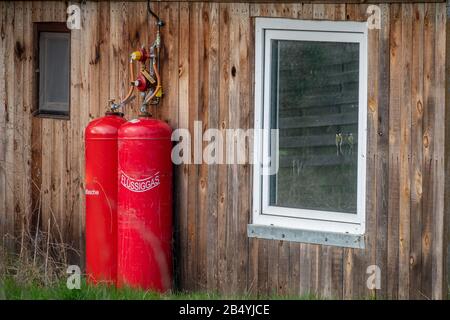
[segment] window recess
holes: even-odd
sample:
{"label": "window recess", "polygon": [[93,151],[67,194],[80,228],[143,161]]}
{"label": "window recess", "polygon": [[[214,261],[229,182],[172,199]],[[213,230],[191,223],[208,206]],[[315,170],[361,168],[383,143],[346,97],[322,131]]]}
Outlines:
{"label": "window recess", "polygon": [[40,117],[46,117],[68,119],[70,114],[70,33],[65,24],[65,23],[54,22],[49,23],[35,23],[35,49],[36,55],[35,69],[36,107],[33,114]]}

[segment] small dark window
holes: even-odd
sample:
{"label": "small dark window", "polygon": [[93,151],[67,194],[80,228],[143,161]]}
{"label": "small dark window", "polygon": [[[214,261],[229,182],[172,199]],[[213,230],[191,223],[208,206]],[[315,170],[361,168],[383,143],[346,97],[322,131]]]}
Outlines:
{"label": "small dark window", "polygon": [[38,107],[35,111],[35,115],[46,117],[68,118],[70,109],[70,32],[64,23],[37,23],[35,27],[35,45],[37,53],[36,56],[36,75],[37,89],[36,102]]}

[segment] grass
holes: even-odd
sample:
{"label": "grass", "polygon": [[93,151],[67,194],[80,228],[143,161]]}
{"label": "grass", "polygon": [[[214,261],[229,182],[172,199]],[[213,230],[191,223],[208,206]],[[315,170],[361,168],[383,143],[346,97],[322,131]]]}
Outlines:
{"label": "grass", "polygon": [[[246,300],[251,299],[258,299],[258,297],[246,295],[238,295],[224,296],[219,294],[211,293],[195,292],[191,293],[187,292],[180,292],[160,294],[160,293],[129,288],[122,288],[118,289],[112,286],[104,285],[91,286],[82,281],[80,289],[69,290],[66,286],[66,282],[62,281],[48,286],[32,282],[22,283],[14,279],[14,277],[7,277],[0,280],[0,300],[83,300],[178,300],[207,300],[230,299]],[[279,296],[275,295],[270,297],[259,297],[259,299],[264,298],[277,299],[296,299],[305,300],[318,299],[314,296],[304,296],[300,297],[286,296]]]}
{"label": "grass", "polygon": [[207,292],[182,292],[178,291],[162,294],[155,292],[129,288],[122,288],[118,289],[113,286],[103,285],[92,286],[85,283],[83,276],[80,289],[71,290],[67,288],[67,246],[56,243],[52,244],[45,235],[39,238],[44,239],[44,243],[36,246],[34,241],[30,246],[23,246],[18,255],[9,253],[0,246],[0,300],[130,300],[210,300],[233,299],[243,300],[256,299],[300,299],[305,300],[318,299],[314,296],[284,296],[280,295],[258,296],[242,294],[233,294],[225,295]]}
{"label": "grass", "polygon": [[219,297],[215,295],[199,293],[176,293],[162,294],[155,292],[141,290],[129,288],[123,288],[117,289],[113,286],[103,285],[92,286],[87,284],[83,281],[79,290],[76,289],[70,290],[66,287],[66,283],[63,281],[47,286],[36,283],[21,283],[17,281],[12,277],[8,277],[0,282],[0,299],[13,300],[51,300],[55,299],[60,300],[149,300],[172,299],[218,299]]}

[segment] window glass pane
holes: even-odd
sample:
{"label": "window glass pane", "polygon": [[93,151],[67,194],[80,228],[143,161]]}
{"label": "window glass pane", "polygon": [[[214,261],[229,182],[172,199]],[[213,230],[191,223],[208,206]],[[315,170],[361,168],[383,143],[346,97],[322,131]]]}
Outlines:
{"label": "window glass pane", "polygon": [[69,60],[70,52],[69,45],[70,37],[68,33],[62,33],[42,32],[40,35],[40,96],[40,109],[44,111],[63,112],[68,112],[69,100]]}
{"label": "window glass pane", "polygon": [[352,213],[356,214],[357,192],[357,163],[358,121],[359,43],[343,43],[329,42],[272,40],[271,101],[271,128],[279,128],[279,172],[270,178],[270,205],[295,208]]}

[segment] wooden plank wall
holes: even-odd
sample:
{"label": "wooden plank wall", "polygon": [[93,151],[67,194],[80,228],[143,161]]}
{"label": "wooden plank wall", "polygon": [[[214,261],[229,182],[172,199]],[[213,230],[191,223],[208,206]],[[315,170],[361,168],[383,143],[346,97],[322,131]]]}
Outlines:
{"label": "wooden plank wall", "polygon": [[[361,250],[249,238],[246,234],[246,226],[251,220],[251,165],[213,165],[195,164],[176,167],[175,187],[176,254],[177,282],[180,289],[232,293],[300,295],[309,294],[343,299],[374,296],[381,298],[441,298],[445,296],[444,189],[445,3],[379,4],[382,15],[381,29],[369,31],[369,63],[367,201],[367,249]],[[123,96],[126,92],[128,80],[128,54],[134,48],[147,43],[156,28],[147,19],[145,2],[87,2],[82,4],[82,31],[72,30],[71,112],[70,121],[34,118],[30,112],[33,106],[32,58],[33,54],[32,22],[65,20],[65,4],[61,2],[34,2],[0,2],[0,233],[4,246],[15,247],[8,239],[28,233],[38,223],[45,231],[49,226],[53,237],[78,249],[84,247],[83,144],[83,129],[88,122],[104,113],[108,99]],[[151,5],[167,23],[163,30],[163,80],[165,96],[161,105],[152,109],[155,116],[166,121],[174,128],[187,128],[193,133],[195,120],[202,120],[201,131],[217,127],[222,133],[228,128],[249,128],[253,127],[254,16],[312,19],[365,21],[367,4],[291,4],[160,2]],[[381,290],[369,290],[366,285],[368,265],[378,265],[381,270]],[[139,101],[125,109],[127,118],[137,116]]]}

